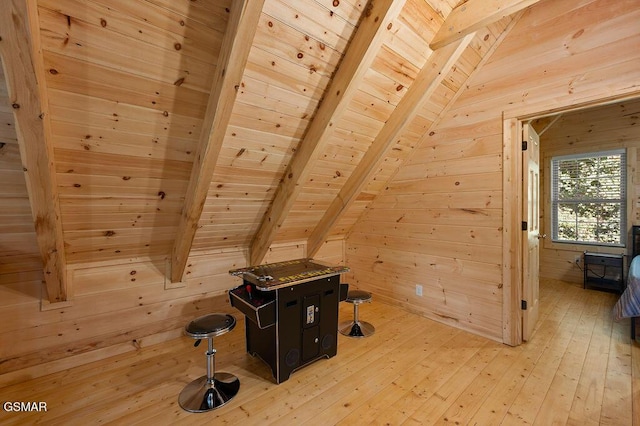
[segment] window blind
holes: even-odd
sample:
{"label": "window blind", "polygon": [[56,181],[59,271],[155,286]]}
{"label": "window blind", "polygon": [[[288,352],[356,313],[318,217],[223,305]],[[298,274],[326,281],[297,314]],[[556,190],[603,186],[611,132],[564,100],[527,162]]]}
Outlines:
{"label": "window blind", "polygon": [[624,246],[626,233],[626,151],[621,149],[585,154],[562,156],[552,158],[551,170],[552,176],[551,194],[552,210],[552,241],[564,242]]}

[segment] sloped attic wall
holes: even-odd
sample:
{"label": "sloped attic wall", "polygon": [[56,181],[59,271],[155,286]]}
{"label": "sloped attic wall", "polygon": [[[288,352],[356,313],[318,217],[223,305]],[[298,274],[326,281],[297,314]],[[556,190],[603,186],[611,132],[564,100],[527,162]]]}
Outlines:
{"label": "sloped attic wall", "polygon": [[[200,312],[229,309],[224,293],[237,282],[226,271],[249,263],[249,246],[271,217],[268,213],[282,183],[295,173],[286,172],[306,146],[317,115],[335,130],[304,177],[294,180],[296,196],[273,237],[262,239],[268,247],[267,261],[305,256],[311,235],[330,242],[314,256],[335,263],[343,261],[343,237],[424,134],[430,134],[444,109],[464,92],[469,77],[509,26],[511,17],[492,23],[462,45],[452,66],[442,52],[432,58],[429,42],[458,2],[450,0],[417,0],[373,2],[388,6],[388,20],[375,31],[367,5],[355,1],[265,0],[238,90],[232,111],[207,194],[182,283],[167,280],[172,244],[183,235],[177,231],[201,134],[211,135],[203,129],[210,97],[229,21],[229,1],[107,0],[37,0],[36,9],[34,48],[43,65],[36,70],[47,90],[50,126],[66,255],[69,301],[65,304],[48,306],[38,267],[0,275],[0,373],[29,368],[9,376],[9,380],[50,371],[180,336],[182,325]],[[353,67],[353,40],[364,29],[372,43],[362,43],[360,55],[371,61],[363,70],[348,101],[339,105],[344,114],[321,114],[328,87],[340,79],[344,63]],[[398,135],[389,136],[388,152],[379,161],[364,161],[388,123],[399,123],[413,112],[404,102],[421,75],[430,95],[417,117]],[[362,165],[375,172],[366,176],[365,185],[334,226],[319,227],[320,211],[341,200],[341,190]],[[467,268],[464,273],[483,281],[487,270]],[[353,259],[356,272],[361,271],[359,259]],[[460,131],[476,132],[471,124]],[[542,1],[540,8],[556,4]],[[15,155],[11,167],[19,167]],[[361,277],[355,284],[366,286]]]}
{"label": "sloped attic wall", "polygon": [[[337,129],[322,150],[318,164],[308,167],[293,187],[300,196],[280,198],[296,203],[273,239],[266,239],[267,261],[307,255],[306,239],[317,226],[318,211],[329,204],[361,159],[423,68],[438,75],[438,67],[451,68],[448,49],[431,64],[429,42],[457,2],[446,0],[408,0],[367,3],[347,1],[266,1],[257,20],[256,33],[237,92],[228,126],[222,125],[223,141],[200,220],[187,227],[198,229],[182,281],[168,280],[172,245],[183,236],[178,227],[189,190],[191,167],[199,160],[198,147],[219,129],[204,130],[208,105],[216,89],[212,83],[220,68],[229,27],[231,3],[227,1],[12,0],[11,5],[28,4],[32,9],[10,16],[11,8],[3,10],[6,28],[15,25],[21,39],[31,38],[32,45],[10,53],[26,58],[31,52],[39,86],[44,112],[45,141],[35,141],[36,149],[51,148],[55,170],[48,182],[59,197],[60,243],[66,258],[66,302],[48,305],[46,287],[36,285],[44,276],[35,263],[13,275],[0,273],[4,293],[0,333],[2,373],[29,366],[32,374],[44,361],[53,361],[58,369],[70,364],[66,357],[88,360],[180,335],[180,327],[199,312],[225,308],[224,292],[236,283],[226,271],[249,263],[248,250],[270,205],[288,167],[308,145],[306,138],[317,114],[330,122],[315,127]],[[404,139],[397,143],[390,138],[390,154],[377,167],[364,196],[358,198],[337,232],[321,231],[314,257],[337,263],[343,261],[341,236],[413,146]],[[446,84],[458,87],[505,26],[503,22],[473,42],[474,57],[460,65]],[[329,84],[341,80],[350,93],[335,91],[341,111],[329,102],[328,114],[319,106]],[[34,285],[24,285],[26,271]],[[437,96],[446,100],[449,88]],[[27,224],[30,212],[21,212]]]}
{"label": "sloped attic wall", "polygon": [[[503,203],[503,151],[503,124],[503,117],[518,117],[613,97],[640,93],[640,10],[636,1],[591,1],[555,0],[542,2],[528,9],[488,62],[469,82],[468,88],[437,127],[423,137],[420,145],[355,227],[347,239],[347,263],[353,270],[353,283],[375,293],[380,299],[393,302],[436,320],[480,334],[499,341],[503,340],[503,252],[511,249],[503,244],[503,215],[512,205]],[[415,284],[423,285],[423,297],[416,296]]]}
{"label": "sloped attic wall", "polygon": [[[283,155],[272,161],[255,160],[271,171],[272,179],[255,169],[244,174],[247,179],[233,186],[228,171],[221,170],[212,199],[225,190],[220,208],[230,219],[225,221],[210,208],[202,220],[215,220],[224,236],[199,246],[203,250],[188,262],[184,282],[175,285],[167,280],[168,261],[185,192],[229,11],[229,1],[45,1],[37,1],[34,44],[41,47],[43,68],[38,70],[46,82],[52,145],[57,172],[70,301],[49,306],[13,120],[11,103],[3,74],[0,86],[0,143],[0,173],[4,179],[0,194],[0,318],[0,374],[28,367],[24,374],[40,374],[179,336],[184,325],[196,315],[214,310],[231,310],[225,297],[226,291],[238,283],[227,271],[248,264],[246,241],[228,238],[235,226],[248,236],[268,203],[269,188],[277,183]],[[284,105],[283,109],[301,117],[312,112],[323,89],[315,87],[317,77],[301,66],[287,65],[308,81],[304,84],[273,72],[263,74],[250,59],[246,74],[247,84],[259,93],[240,95],[247,100],[238,109],[250,118],[258,117],[261,108],[246,112],[257,100]],[[251,135],[256,144],[286,140],[286,146],[296,143],[292,138],[269,137],[267,130],[252,130],[249,124],[262,125],[263,117],[252,121],[245,117],[231,122],[230,137]],[[304,245],[294,242],[272,246],[264,261],[305,257]],[[267,7],[262,14],[262,32],[276,13],[283,31],[294,31],[281,23],[293,10],[277,1],[275,12]],[[320,251],[317,257],[331,263],[343,262],[342,242],[336,241],[327,252]],[[345,50],[349,32],[335,30],[341,36],[340,47]],[[281,57],[297,49],[281,41]],[[245,196],[250,185],[260,189],[260,197]],[[320,5],[299,17],[307,24]],[[285,89],[289,86],[310,94],[305,98]],[[277,58],[256,47],[259,58]],[[237,201],[232,212],[227,207],[228,198]],[[262,42],[278,43],[277,37],[261,38]],[[237,151],[230,147],[230,158],[236,158]],[[291,100],[289,105],[277,100],[282,97]],[[306,35],[311,40],[317,24]],[[243,214],[243,207],[251,208],[251,214]],[[298,29],[297,40],[306,36]],[[254,82],[256,74],[266,81]],[[275,83],[279,76],[285,88]]]}

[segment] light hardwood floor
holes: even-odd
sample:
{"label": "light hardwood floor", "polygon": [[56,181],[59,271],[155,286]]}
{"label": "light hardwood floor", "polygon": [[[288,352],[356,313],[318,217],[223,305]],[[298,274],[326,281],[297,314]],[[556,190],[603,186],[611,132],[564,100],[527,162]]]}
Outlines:
{"label": "light hardwood floor", "polygon": [[[395,307],[378,302],[362,306],[361,318],[376,324],[376,335],[365,339],[350,339],[340,335],[337,357],[324,359],[295,372],[289,380],[279,385],[273,384],[268,368],[259,360],[245,354],[243,317],[237,312],[239,323],[235,330],[216,339],[218,371],[229,371],[241,379],[240,394],[227,405],[210,413],[194,414],[185,412],[177,405],[177,395],[187,383],[205,373],[204,347],[194,348],[192,339],[183,338],[0,389],[1,401],[45,401],[49,410],[45,413],[9,413],[0,409],[0,424],[27,424],[40,422],[48,424],[224,424],[243,425],[284,424],[350,425],[357,424],[462,424],[495,425],[501,424],[640,425],[640,344],[631,342],[628,321],[612,322],[611,309],[617,299],[616,295],[582,289],[579,285],[546,281],[541,283],[541,316],[533,340],[518,347],[510,347],[429,320]],[[353,307],[343,302],[340,312],[341,321],[351,317]]]}

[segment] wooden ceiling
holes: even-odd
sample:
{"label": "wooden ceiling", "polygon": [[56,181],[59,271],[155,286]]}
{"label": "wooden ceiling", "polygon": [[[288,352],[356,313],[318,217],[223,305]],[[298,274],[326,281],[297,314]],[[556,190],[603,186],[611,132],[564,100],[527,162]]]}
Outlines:
{"label": "wooden ceiling", "polygon": [[0,191],[0,229],[6,242],[0,248],[7,260],[0,264],[7,271],[11,264],[43,262],[49,301],[64,301],[67,296],[65,265],[141,257],[168,257],[172,282],[181,281],[189,254],[210,249],[248,248],[251,263],[260,263],[273,242],[305,240],[311,257],[328,238],[344,237],[407,157],[465,89],[468,80],[503,39],[521,11],[538,0],[393,0],[181,0],[8,0],[0,11],[0,53],[4,70],[0,77],[0,175],[7,184]]}

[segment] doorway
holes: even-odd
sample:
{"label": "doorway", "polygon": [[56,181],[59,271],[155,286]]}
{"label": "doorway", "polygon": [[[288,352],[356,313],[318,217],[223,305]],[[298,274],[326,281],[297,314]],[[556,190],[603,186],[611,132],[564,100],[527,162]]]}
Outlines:
{"label": "doorway", "polygon": [[[535,288],[538,284],[537,278],[529,284],[523,277],[529,276],[525,269],[525,257],[532,254],[527,250],[526,237],[532,237],[531,232],[525,232],[524,222],[529,222],[526,218],[529,194],[525,178],[528,173],[523,162],[523,129],[527,128],[527,123],[535,120],[546,123],[550,126],[555,124],[559,117],[596,107],[600,107],[624,101],[629,102],[638,96],[631,96],[600,100],[595,102],[515,117],[506,117],[503,121],[503,276],[503,342],[510,345],[519,345],[530,337],[524,329],[523,321],[529,312],[524,312],[531,302],[527,298],[527,293],[535,293]],[[535,327],[535,318],[533,325],[528,317],[527,328]],[[537,195],[540,200],[541,191],[540,184]],[[542,229],[538,235],[545,234]]]}

